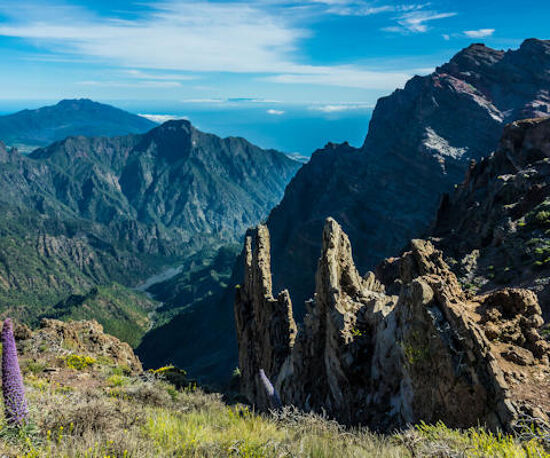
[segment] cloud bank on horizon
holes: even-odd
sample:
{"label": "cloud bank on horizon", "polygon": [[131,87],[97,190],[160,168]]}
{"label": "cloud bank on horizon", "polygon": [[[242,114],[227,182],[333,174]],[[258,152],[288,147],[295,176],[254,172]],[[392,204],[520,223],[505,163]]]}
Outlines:
{"label": "cloud bank on horizon", "polygon": [[[491,39],[494,45],[516,46],[522,39],[537,33],[525,34],[504,15],[507,1],[499,2],[484,15],[476,14],[476,2],[469,0],[459,3],[440,0],[428,3],[402,3],[356,0],[310,0],[306,1],[262,0],[240,1],[168,0],[144,2],[120,0],[56,0],[44,2],[23,0],[18,3],[0,1],[0,44],[5,51],[1,82],[12,81],[10,87],[0,86],[0,98],[41,98],[83,95],[102,98],[159,98],[227,101],[238,97],[243,102],[251,98],[303,102],[326,102],[328,106],[348,107],[349,103],[373,103],[375,98],[400,86],[414,74],[425,73],[475,39]],[[540,9],[550,9],[540,5],[532,13],[534,23],[544,27]],[[284,110],[272,109],[271,114],[283,114]]]}

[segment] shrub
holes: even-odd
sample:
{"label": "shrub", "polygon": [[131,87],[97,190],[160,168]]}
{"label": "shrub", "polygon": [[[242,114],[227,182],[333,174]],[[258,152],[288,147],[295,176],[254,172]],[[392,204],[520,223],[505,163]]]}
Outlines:
{"label": "shrub", "polygon": [[89,356],[85,356],[81,355],[72,354],[65,357],[65,362],[66,366],[72,369],[79,370],[83,370],[97,362],[95,358]]}

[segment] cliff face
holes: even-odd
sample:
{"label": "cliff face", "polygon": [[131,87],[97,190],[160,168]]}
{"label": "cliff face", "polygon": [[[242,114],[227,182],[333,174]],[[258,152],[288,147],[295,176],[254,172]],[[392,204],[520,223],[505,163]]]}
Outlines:
{"label": "cliff face", "polygon": [[235,309],[244,395],[261,408],[269,407],[257,374],[262,368],[273,382],[283,402],[308,410],[324,410],[341,421],[386,430],[423,420],[427,422],[442,420],[449,426],[464,427],[485,424],[492,428],[510,429],[523,416],[536,416],[547,420],[550,413],[550,344],[542,339],[538,331],[543,322],[536,296],[530,291],[510,288],[470,298],[464,293],[454,275],[430,242],[414,240],[410,251],[381,265],[376,276],[371,272],[362,278],[353,263],[350,240],[336,221],[328,218],[323,232],[322,253],[318,263],[315,297],[307,303],[308,312],[295,337],[289,293],[283,292],[274,300],[271,289],[270,259],[267,228],[260,227],[248,237],[245,247],[245,285],[236,294]]}
{"label": "cliff face", "polygon": [[488,155],[498,142],[503,125],[519,118],[549,115],[550,109],[550,41],[526,40],[518,50],[502,52],[476,44],[459,52],[452,60],[428,76],[412,78],[405,87],[378,101],[371,120],[368,134],[362,148],[356,150],[348,145],[330,145],[316,152],[291,182],[280,205],[273,210],[268,220],[274,249],[274,283],[277,288],[289,287],[300,316],[303,301],[313,293],[313,272],[320,247],[318,235],[327,216],[332,216],[341,222],[356,248],[356,260],[361,269],[371,268],[384,258],[402,249],[409,239],[427,229],[435,213],[441,195],[462,179],[470,161]]}
{"label": "cliff face", "polygon": [[498,149],[491,155],[469,169],[464,182],[449,196],[444,197],[431,233],[435,244],[444,250],[449,262],[464,286],[473,291],[489,291],[503,284],[513,285],[530,289],[537,293],[546,321],[550,319],[550,118],[541,118],[515,122],[506,127]]}

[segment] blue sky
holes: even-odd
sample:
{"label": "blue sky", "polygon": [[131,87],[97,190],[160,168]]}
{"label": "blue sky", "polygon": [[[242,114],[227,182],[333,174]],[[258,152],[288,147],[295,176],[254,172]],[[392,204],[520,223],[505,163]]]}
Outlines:
{"label": "blue sky", "polygon": [[537,1],[437,1],[418,3],[352,0],[312,0],[299,2],[268,0],[242,2],[181,0],[139,1],[116,0],[10,1],[0,0],[0,44],[2,55],[0,78],[0,99],[55,99],[64,97],[87,96],[98,99],[159,100],[210,103],[272,103],[273,115],[277,116],[277,103],[295,102],[334,105],[374,104],[376,98],[403,84],[412,74],[428,72],[471,42],[481,41],[498,48],[516,47],[527,37],[549,38],[550,2]]}
{"label": "blue sky", "polygon": [[289,113],[288,104],[296,104],[326,116],[369,110],[379,97],[402,85],[414,74],[426,74],[471,42],[482,42],[499,49],[515,48],[527,37],[549,38],[550,2],[535,0],[512,1],[446,0],[398,2],[354,0],[307,0],[299,2],[279,0],[231,1],[164,0],[50,0],[0,0],[0,106],[36,106],[63,98],[85,97],[146,110],[154,105],[156,113],[163,113],[163,105],[173,107],[172,113],[187,105],[216,107],[247,106],[259,107],[265,115],[280,119]]}

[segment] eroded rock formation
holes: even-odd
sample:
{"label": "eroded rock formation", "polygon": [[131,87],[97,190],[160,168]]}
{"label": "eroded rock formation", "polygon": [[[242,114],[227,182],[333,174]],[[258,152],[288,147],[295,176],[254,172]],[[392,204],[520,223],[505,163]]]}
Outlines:
{"label": "eroded rock formation", "polygon": [[248,233],[245,244],[245,277],[243,286],[237,289],[237,302],[239,306],[235,308],[235,317],[237,332],[248,344],[239,346],[239,361],[242,361],[242,391],[249,399],[253,399],[264,408],[270,405],[263,385],[259,377],[259,372],[262,368],[269,379],[277,375],[283,362],[289,355],[296,333],[296,326],[292,314],[292,306],[288,291],[283,291],[274,299],[272,289],[269,232],[265,226],[260,226],[253,232]]}
{"label": "eroded rock formation", "polygon": [[318,262],[315,297],[306,303],[307,314],[296,335],[290,298],[286,291],[273,298],[271,280],[269,235],[266,227],[261,226],[247,236],[245,248],[245,283],[237,292],[235,308],[243,393],[260,408],[268,408],[267,400],[259,379],[259,370],[264,369],[276,387],[284,404],[291,404],[307,410],[325,411],[342,422],[365,425],[384,430],[420,421],[433,422],[442,419],[448,426],[463,427],[485,424],[492,428],[510,429],[523,415],[541,417],[547,421],[550,413],[550,346],[536,331],[542,325],[541,311],[535,295],[528,290],[506,289],[475,297],[466,295],[439,252],[426,240],[411,241],[411,249],[398,258],[387,259],[376,272],[361,277],[354,264],[349,239],[337,222],[329,217],[324,227],[322,253]]}

